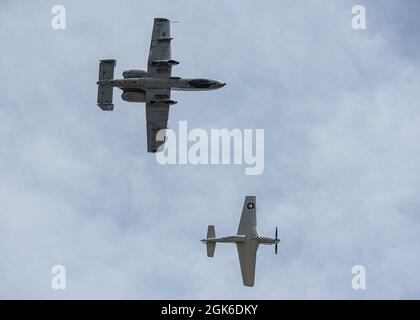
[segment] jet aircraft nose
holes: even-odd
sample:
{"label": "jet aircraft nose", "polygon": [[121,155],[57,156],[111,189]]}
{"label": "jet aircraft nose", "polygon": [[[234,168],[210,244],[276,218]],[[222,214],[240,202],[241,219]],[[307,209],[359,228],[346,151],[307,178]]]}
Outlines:
{"label": "jet aircraft nose", "polygon": [[226,84],[226,83],[219,81],[215,81],[214,85],[213,85],[216,89],[224,87]]}

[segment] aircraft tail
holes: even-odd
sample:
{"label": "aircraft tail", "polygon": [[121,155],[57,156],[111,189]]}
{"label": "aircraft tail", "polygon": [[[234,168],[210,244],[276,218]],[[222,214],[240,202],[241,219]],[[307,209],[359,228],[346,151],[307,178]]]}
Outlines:
{"label": "aircraft tail", "polygon": [[[207,251],[207,256],[209,257],[213,257],[214,255],[216,244],[216,242],[211,242],[207,241],[206,243]],[[209,224],[207,234],[207,239],[212,239],[216,237],[215,232],[215,226]]]}
{"label": "aircraft tail", "polygon": [[[112,101],[113,99],[113,87],[109,85],[102,85],[98,83],[98,93],[97,104],[102,110],[107,111],[112,111],[114,106]],[[114,69],[116,65],[116,60],[112,59],[107,60],[101,60],[99,68],[99,82],[103,80],[112,80],[114,77]]]}

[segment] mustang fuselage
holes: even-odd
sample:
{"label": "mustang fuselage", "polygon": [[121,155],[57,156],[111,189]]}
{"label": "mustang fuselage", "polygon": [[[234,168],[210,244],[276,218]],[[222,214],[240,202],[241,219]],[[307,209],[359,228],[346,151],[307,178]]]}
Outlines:
{"label": "mustang fuselage", "polygon": [[201,242],[204,243],[237,243],[254,242],[265,245],[270,245],[275,244],[280,242],[280,240],[276,238],[266,237],[259,237],[261,236],[256,237],[240,235],[236,235],[234,236],[230,236],[218,238],[212,238],[202,239]]}

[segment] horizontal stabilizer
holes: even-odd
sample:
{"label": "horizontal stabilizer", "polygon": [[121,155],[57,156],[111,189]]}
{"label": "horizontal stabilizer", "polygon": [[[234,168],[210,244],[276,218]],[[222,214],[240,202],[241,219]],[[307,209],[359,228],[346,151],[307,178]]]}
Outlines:
{"label": "horizontal stabilizer", "polygon": [[[216,244],[216,242],[208,242],[207,240],[206,244],[207,250],[207,256],[209,257],[213,257],[214,255]],[[206,239],[214,239],[216,236],[215,231],[215,227],[214,225],[210,225],[208,226],[207,235]]]}
{"label": "horizontal stabilizer", "polygon": [[114,107],[113,102],[112,104],[113,96],[113,87],[111,86],[105,86],[99,85],[98,88],[98,97],[97,104],[102,110],[107,111],[112,111]]}
{"label": "horizontal stabilizer", "polygon": [[114,69],[116,65],[116,60],[112,59],[109,59],[105,60],[100,60],[99,76],[99,80],[110,80],[114,78]]}
{"label": "horizontal stabilizer", "polygon": [[214,255],[216,244],[215,242],[207,242],[206,247],[207,245],[207,256],[209,257],[213,257]]}
{"label": "horizontal stabilizer", "polygon": [[209,225],[208,228],[207,235],[207,239],[212,239],[216,237],[215,232],[215,226],[213,225]]}
{"label": "horizontal stabilizer", "polygon": [[[112,111],[114,107],[113,102],[113,87],[108,85],[98,85],[98,91],[97,104],[102,110],[107,111]],[[99,69],[99,81],[106,80],[112,80],[114,76],[114,69],[116,64],[116,60],[112,59],[102,60],[101,59]]]}

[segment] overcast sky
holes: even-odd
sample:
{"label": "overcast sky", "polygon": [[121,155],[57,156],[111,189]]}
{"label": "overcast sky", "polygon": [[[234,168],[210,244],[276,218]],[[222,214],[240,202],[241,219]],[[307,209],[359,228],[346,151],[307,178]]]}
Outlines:
{"label": "overcast sky", "polygon": [[[353,30],[351,25],[353,1],[239,1],[74,1],[2,1],[0,10],[0,298],[115,298],[204,299],[227,298],[250,299],[317,298],[420,298],[420,232],[420,36],[420,1],[359,1],[367,8],[367,30]],[[245,176],[245,166],[159,165],[153,155],[146,152],[145,106],[122,101],[116,89],[114,95],[115,111],[103,112],[96,106],[98,59],[117,58],[116,78],[126,69],[146,69],[153,17],[164,17],[181,22],[172,26],[172,57],[182,63],[173,68],[173,75],[221,79],[228,84],[223,89],[209,92],[174,92],[172,98],[180,102],[170,112],[169,126],[177,131],[179,120],[187,120],[189,128],[265,129],[265,170],[261,176]],[[255,288],[243,287],[235,245],[218,245],[213,260],[206,257],[205,246],[198,241],[205,236],[207,224],[215,224],[217,236],[236,233],[245,195],[257,195],[258,228],[263,235],[272,236],[277,225],[281,242],[277,257],[273,247],[259,246]],[[51,289],[51,266],[64,265],[67,272],[67,290],[58,291]],[[57,4],[66,6],[67,30],[51,29],[51,8]],[[352,290],[352,266],[363,265],[367,271],[367,290]]]}

